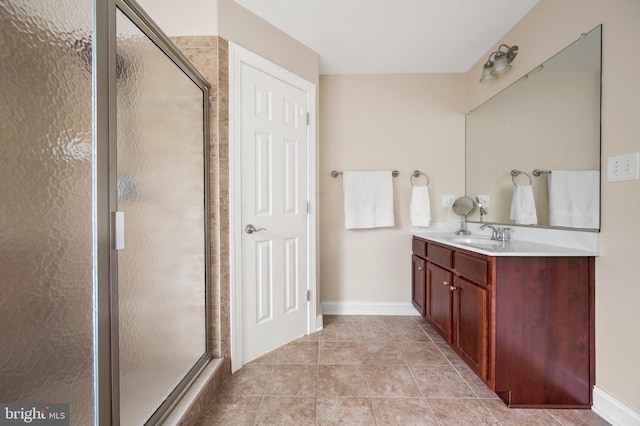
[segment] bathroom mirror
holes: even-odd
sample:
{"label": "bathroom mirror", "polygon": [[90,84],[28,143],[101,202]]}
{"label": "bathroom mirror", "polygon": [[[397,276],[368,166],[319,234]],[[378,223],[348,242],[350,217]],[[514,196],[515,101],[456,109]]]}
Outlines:
{"label": "bathroom mirror", "polygon": [[[530,176],[537,220],[536,224],[522,224],[527,226],[573,228],[594,231],[599,231],[600,201],[600,180],[598,176],[592,189],[592,212],[579,211],[574,214],[579,217],[589,213],[594,219],[587,223],[573,222],[559,223],[554,221],[558,203],[552,201],[552,217],[550,221],[549,182],[553,170],[570,171],[574,176],[586,171],[592,174],[600,171],[601,43],[601,26],[598,26],[496,95],[466,115],[466,138],[465,193],[470,197],[485,196],[483,222],[510,225],[517,224],[511,217],[511,205],[516,184],[526,185],[529,181],[524,174]],[[557,200],[557,187],[561,173],[557,173],[551,199]],[[523,177],[512,181],[512,170],[524,172]],[[480,221],[480,215],[476,213],[467,217],[468,221]],[[568,206],[572,200],[559,200]],[[537,175],[533,170],[545,171]]]}

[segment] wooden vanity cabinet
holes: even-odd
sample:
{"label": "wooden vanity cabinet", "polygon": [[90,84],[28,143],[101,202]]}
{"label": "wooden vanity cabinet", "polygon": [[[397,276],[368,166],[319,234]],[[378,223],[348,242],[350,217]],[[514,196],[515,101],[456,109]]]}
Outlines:
{"label": "wooden vanity cabinet", "polygon": [[[476,262],[486,264],[485,260],[462,254],[453,249],[430,243],[427,245],[426,308],[426,318],[431,324],[466,362],[483,380],[487,380],[487,311],[488,307],[486,286],[487,280],[487,268],[477,268]],[[463,266],[462,272],[453,267],[459,263]],[[472,271],[466,276],[460,274],[467,270]]]}
{"label": "wooden vanity cabinet", "polygon": [[422,316],[426,316],[426,306],[425,302],[426,290],[426,261],[418,256],[412,255],[412,262],[413,266],[412,271],[412,304]]}
{"label": "wooden vanity cabinet", "polygon": [[[594,291],[595,257],[546,257],[490,256],[414,237],[414,283],[413,299],[419,298],[421,303],[414,304],[420,313],[441,335],[479,377],[510,407],[549,408],[591,408],[594,379]],[[424,301],[420,294],[424,285]]]}

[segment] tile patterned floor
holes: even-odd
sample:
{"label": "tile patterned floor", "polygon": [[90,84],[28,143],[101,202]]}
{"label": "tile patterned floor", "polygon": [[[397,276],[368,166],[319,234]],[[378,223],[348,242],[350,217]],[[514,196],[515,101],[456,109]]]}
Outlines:
{"label": "tile patterned floor", "polygon": [[609,424],[590,410],[508,409],[463,362],[431,327],[420,317],[348,316],[324,316],[324,330],[290,343],[248,364],[240,371],[222,382],[199,422],[201,426],[224,425],[438,425],[444,426],[481,425],[553,425],[598,426]]}

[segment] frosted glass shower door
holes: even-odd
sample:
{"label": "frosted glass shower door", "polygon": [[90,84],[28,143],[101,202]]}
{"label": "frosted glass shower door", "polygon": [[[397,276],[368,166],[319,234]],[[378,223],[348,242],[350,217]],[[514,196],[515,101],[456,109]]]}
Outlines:
{"label": "frosted glass shower door", "polygon": [[[0,403],[23,403],[25,410],[37,403],[66,403],[70,405],[70,419],[73,426],[94,424],[96,401],[94,367],[94,299],[95,295],[92,210],[94,183],[92,172],[94,151],[92,125],[92,66],[91,62],[92,2],[87,0],[25,1],[2,0],[0,7],[0,218]],[[4,424],[4,409],[0,422]]]}
{"label": "frosted glass shower door", "polygon": [[116,22],[117,38],[117,209],[125,214],[125,248],[117,252],[118,296],[120,425],[144,424],[206,352],[205,275],[206,260],[205,239],[205,202],[204,109],[205,93],[149,38],[119,9]]}

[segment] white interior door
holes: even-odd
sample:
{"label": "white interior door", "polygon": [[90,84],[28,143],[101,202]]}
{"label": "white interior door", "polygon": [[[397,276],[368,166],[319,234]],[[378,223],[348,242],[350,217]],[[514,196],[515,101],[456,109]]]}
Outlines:
{"label": "white interior door", "polygon": [[302,90],[244,62],[241,66],[241,169],[241,217],[242,324],[242,357],[244,363],[307,333],[308,303],[307,299],[309,258],[308,239],[308,178],[307,93]]}

